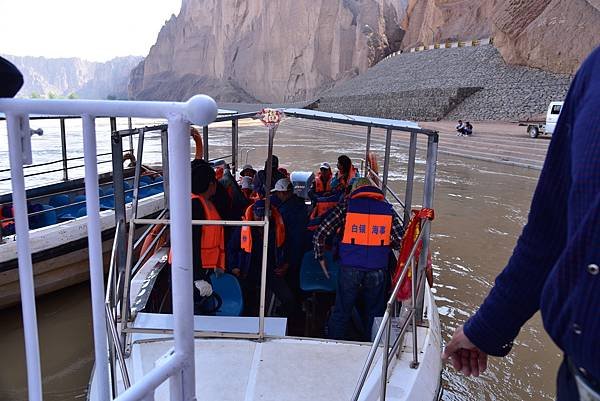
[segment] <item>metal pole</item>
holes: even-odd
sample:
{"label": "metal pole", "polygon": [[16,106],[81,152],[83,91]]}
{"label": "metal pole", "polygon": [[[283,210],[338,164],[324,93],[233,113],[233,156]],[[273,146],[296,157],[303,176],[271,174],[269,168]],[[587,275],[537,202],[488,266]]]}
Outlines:
{"label": "metal pole", "polygon": [[238,120],[232,120],[232,155],[231,172],[234,178],[235,178],[238,165]]}
{"label": "metal pole", "polygon": [[168,139],[167,130],[161,130],[161,143],[162,165],[162,170],[164,194],[164,203],[165,209],[169,209],[169,169],[168,146]]}
{"label": "metal pole", "polygon": [[[426,167],[426,171],[424,183],[423,204],[423,208],[433,208],[433,204],[435,181],[437,162],[438,135],[428,136],[428,141]],[[431,224],[425,224],[423,229],[424,231],[423,236],[422,249],[418,263],[418,270],[419,276],[425,274],[429,252],[430,242],[430,236]],[[422,321],[424,298],[424,292],[418,287],[418,297],[416,303],[416,313],[418,321]],[[426,280],[420,280],[419,283],[423,283],[419,287],[424,286]]]}
{"label": "metal pole", "polygon": [[384,162],[383,179],[382,190],[385,197],[387,190],[387,184],[389,171],[390,155],[391,148],[392,130],[389,128],[386,132],[385,155]]}
{"label": "metal pole", "polygon": [[66,141],[66,136],[65,119],[60,117],[60,129],[61,141],[62,159],[63,177],[63,181],[68,181],[68,167]]}
{"label": "metal pole", "polygon": [[[129,135],[130,151],[132,155],[133,153],[133,135]],[[131,130],[132,128],[132,118],[130,117],[128,117],[128,129]]]}
{"label": "metal pole", "polygon": [[86,198],[88,245],[89,253],[93,327],[94,339],[96,386],[100,400],[109,400],[109,377],[106,318],[104,306],[104,275],[102,251],[101,225],[100,220],[98,174],[97,168],[96,133],[94,118],[89,115],[83,115],[83,130],[85,170],[85,186]]}
{"label": "metal pole", "polygon": [[411,133],[410,135],[409,156],[407,168],[407,175],[405,196],[404,219],[404,227],[406,228],[410,220],[411,216],[412,199],[413,191],[414,178],[415,168],[416,152],[417,148],[417,133]]}
{"label": "metal pole", "polygon": [[[122,303],[122,319],[125,327],[129,320],[130,310],[130,301],[129,297],[131,272],[134,249],[133,249],[135,229],[135,220],[137,217],[137,212],[139,184],[139,179],[141,172],[144,136],[144,131],[140,131],[139,137],[137,159],[135,166],[134,180],[133,195],[133,199],[131,207],[131,216],[128,231],[128,238],[126,243],[127,247],[126,259],[123,284],[124,282],[124,289]],[[125,345],[125,340],[123,340],[123,348]]]}
{"label": "metal pole", "polygon": [[20,286],[27,369],[28,398],[32,401],[42,401],[42,391],[38,333],[32,263],[29,242],[29,227],[27,213],[25,185],[24,181],[22,151],[22,138],[30,142],[28,117],[7,114],[7,121],[12,192],[17,245],[17,253],[19,269],[19,278]]}
{"label": "metal pole", "polygon": [[[384,333],[382,361],[382,371],[380,397],[380,401],[384,401],[386,397],[387,379],[389,359],[389,346],[391,331],[391,326],[392,322],[391,320],[386,323],[386,325]],[[388,312],[391,314],[391,311]]]}
{"label": "metal pole", "polygon": [[181,376],[183,401],[191,401],[195,399],[194,327],[192,253],[192,228],[190,222],[192,218],[190,197],[191,189],[191,173],[189,157],[181,157],[190,154],[190,143],[189,139],[190,125],[180,115],[169,119],[168,129],[169,141],[169,158],[170,164],[169,175],[171,187],[170,199],[178,206],[170,210],[171,225],[170,229],[172,254],[173,258],[171,270],[172,278],[172,296],[174,325],[175,353],[183,358],[184,369]]}
{"label": "metal pole", "polygon": [[265,208],[263,239],[263,249],[261,275],[260,299],[259,322],[259,338],[264,339],[264,328],[265,308],[266,288],[268,255],[269,228],[270,206],[270,192],[272,177],[272,168],[273,142],[276,130],[276,127],[269,127],[269,136],[268,151],[266,167]]}
{"label": "metal pole", "polygon": [[203,135],[203,157],[205,161],[209,161],[209,145],[208,140],[209,142],[208,136],[209,130],[208,132],[209,127],[207,125],[202,127]]}
{"label": "metal pole", "polygon": [[413,356],[413,360],[409,366],[414,369],[419,366],[418,357],[418,348],[417,329],[417,325],[416,302],[417,280],[417,270],[414,258],[411,262],[412,275],[411,279],[412,291],[411,298],[413,310],[414,312],[412,316],[412,326],[413,335],[412,340]]}
{"label": "metal pole", "polygon": [[368,125],[367,130],[366,148],[365,155],[365,163],[364,176],[368,178],[368,172],[371,167],[368,162],[369,158],[370,149],[371,137],[371,133],[372,127]]}

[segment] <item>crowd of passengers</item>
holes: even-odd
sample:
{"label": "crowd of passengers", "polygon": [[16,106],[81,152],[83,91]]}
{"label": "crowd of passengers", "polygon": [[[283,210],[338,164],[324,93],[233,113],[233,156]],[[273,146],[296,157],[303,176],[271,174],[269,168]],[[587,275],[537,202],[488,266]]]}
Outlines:
{"label": "crowd of passengers", "polygon": [[[278,157],[272,156],[271,186],[267,188],[267,161],[264,169],[257,171],[250,165],[244,165],[237,180],[226,165],[216,168],[200,158],[192,161],[192,218],[196,220],[264,220],[266,195],[271,205],[267,263],[267,291],[279,300],[278,314],[288,318],[288,327],[301,327],[303,321],[302,298],[306,296],[300,288],[300,270],[304,254],[312,250],[323,274],[330,277],[324,254],[325,250],[331,250],[340,266],[334,305],[323,332],[326,336],[336,339],[357,339],[356,329],[350,330],[353,310],[358,306],[361,315],[358,339],[369,340],[374,317],[382,316],[389,287],[388,271],[390,248],[399,248],[403,230],[400,222],[380,190],[367,179],[362,178],[348,156],[340,155],[335,175],[327,162],[322,163],[309,191],[310,204],[295,194],[287,171],[279,166]],[[243,292],[245,308],[244,315],[257,317],[263,252],[263,228],[255,226],[230,227],[193,225],[192,234],[193,248],[194,301],[196,314],[211,314],[206,299],[212,296],[211,274],[220,275],[228,273],[237,277]]]}

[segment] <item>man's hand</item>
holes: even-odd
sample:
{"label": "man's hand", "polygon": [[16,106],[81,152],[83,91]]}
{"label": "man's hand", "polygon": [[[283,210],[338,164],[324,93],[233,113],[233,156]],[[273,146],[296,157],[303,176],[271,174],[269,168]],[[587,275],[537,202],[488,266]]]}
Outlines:
{"label": "man's hand", "polygon": [[324,274],[327,278],[328,279],[330,279],[330,274],[329,274],[325,260],[326,259],[323,259],[319,260],[320,265],[322,270]]}
{"label": "man's hand", "polygon": [[232,268],[232,274],[239,278],[241,274],[241,270],[238,268]]}
{"label": "man's hand", "polygon": [[453,366],[456,370],[461,372],[466,376],[472,375],[476,377],[487,369],[487,361],[488,355],[477,348],[467,337],[463,331],[463,327],[459,326],[455,331],[452,338],[445,348],[442,357],[444,361],[451,360]]}

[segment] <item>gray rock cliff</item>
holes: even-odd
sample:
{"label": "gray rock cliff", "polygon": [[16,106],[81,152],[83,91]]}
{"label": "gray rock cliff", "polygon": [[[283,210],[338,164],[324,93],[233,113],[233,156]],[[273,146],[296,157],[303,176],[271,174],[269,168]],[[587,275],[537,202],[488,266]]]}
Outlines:
{"label": "gray rock cliff", "polygon": [[98,99],[104,99],[108,96],[126,99],[128,95],[127,87],[130,72],[142,58],[134,56],[124,57],[119,57],[103,63],[84,60],[77,58],[63,58],[25,57],[6,55],[4,57],[16,65],[23,74],[24,78],[24,85],[17,97],[29,97],[34,93],[44,97],[51,93],[58,96],[67,96],[74,93],[79,98]]}

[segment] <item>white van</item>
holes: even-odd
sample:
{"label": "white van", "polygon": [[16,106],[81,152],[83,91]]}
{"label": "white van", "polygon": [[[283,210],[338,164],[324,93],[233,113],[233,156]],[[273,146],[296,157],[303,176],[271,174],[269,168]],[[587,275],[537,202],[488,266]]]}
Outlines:
{"label": "white van", "polygon": [[527,132],[531,138],[535,138],[541,134],[553,134],[561,111],[563,106],[564,101],[555,101],[551,102],[547,110],[545,123],[544,121],[523,121],[518,124],[521,126],[527,126]]}

